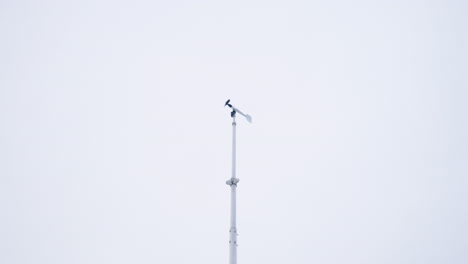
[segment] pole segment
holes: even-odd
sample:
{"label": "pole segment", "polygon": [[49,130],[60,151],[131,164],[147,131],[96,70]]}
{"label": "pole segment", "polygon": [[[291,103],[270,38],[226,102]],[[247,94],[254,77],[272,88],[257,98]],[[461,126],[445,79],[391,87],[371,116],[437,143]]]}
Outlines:
{"label": "pole segment", "polygon": [[230,233],[230,255],[229,264],[237,264],[237,239],[236,216],[236,192],[237,184],[239,180],[236,176],[236,125],[235,116],[236,112],[235,110],[231,112],[231,117],[233,118],[232,127],[233,127],[232,134],[233,138],[232,139],[232,175],[230,180],[226,181],[226,185],[230,185],[231,189],[231,212]]}

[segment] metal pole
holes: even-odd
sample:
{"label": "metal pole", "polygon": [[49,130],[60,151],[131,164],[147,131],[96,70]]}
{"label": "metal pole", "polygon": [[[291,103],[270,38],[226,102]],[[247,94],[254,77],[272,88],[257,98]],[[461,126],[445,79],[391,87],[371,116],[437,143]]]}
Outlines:
{"label": "metal pole", "polygon": [[236,124],[235,117],[236,111],[232,111],[231,116],[233,119],[232,125],[233,127],[232,152],[232,176],[230,180],[226,181],[226,184],[231,186],[231,213],[230,234],[230,257],[229,264],[237,264],[237,239],[236,216],[236,192],[237,184],[239,180],[236,176]]}

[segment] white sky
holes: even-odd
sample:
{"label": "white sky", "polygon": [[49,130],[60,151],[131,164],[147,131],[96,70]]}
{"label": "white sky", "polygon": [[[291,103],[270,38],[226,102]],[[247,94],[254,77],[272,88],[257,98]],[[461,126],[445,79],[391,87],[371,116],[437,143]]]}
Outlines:
{"label": "white sky", "polygon": [[402,264],[468,264],[468,88],[468,3],[463,1],[257,1],[1,1],[0,13],[0,263],[10,264],[193,263],[216,264],[228,262],[229,218],[229,187],[224,183],[230,176],[231,130],[229,110],[222,106],[228,98],[238,107],[253,116],[254,125],[238,120],[238,197],[239,263]]}

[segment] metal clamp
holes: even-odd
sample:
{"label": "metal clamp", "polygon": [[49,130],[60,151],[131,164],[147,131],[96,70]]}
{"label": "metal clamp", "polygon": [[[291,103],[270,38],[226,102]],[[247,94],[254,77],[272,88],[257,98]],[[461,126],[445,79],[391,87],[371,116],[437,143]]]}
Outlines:
{"label": "metal clamp", "polygon": [[237,178],[233,178],[229,179],[227,182],[226,180],[226,184],[231,186],[233,185],[237,186],[237,184],[239,181],[239,179]]}

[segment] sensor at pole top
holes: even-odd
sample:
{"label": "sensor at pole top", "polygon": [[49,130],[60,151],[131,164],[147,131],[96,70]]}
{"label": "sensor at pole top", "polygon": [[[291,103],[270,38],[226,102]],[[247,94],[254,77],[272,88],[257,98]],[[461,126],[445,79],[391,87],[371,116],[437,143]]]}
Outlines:
{"label": "sensor at pole top", "polygon": [[225,103],[224,107],[225,106],[231,107],[230,108],[234,111],[231,114],[232,117],[235,116],[235,113],[238,113],[245,117],[248,122],[251,123],[252,123],[252,117],[250,115],[246,114],[245,114],[241,111],[235,107],[231,104],[230,103],[230,99],[228,99]]}

